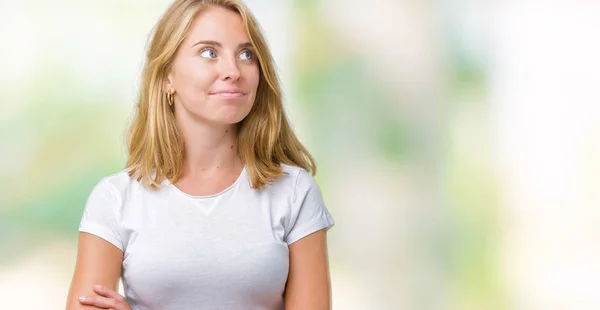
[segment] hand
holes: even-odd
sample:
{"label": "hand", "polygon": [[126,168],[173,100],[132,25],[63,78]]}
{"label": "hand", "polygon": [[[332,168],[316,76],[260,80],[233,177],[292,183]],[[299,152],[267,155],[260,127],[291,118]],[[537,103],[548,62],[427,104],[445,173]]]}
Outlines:
{"label": "hand", "polygon": [[126,301],[124,297],[113,291],[107,288],[103,287],[99,285],[95,285],[94,290],[99,296],[80,296],[79,300],[81,304],[92,306],[102,309],[121,310],[131,310],[131,308]]}

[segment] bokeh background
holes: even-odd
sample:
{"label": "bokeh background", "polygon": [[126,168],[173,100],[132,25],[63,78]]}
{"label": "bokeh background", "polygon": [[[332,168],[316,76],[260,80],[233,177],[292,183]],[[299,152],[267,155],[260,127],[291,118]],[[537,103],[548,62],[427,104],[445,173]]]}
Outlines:
{"label": "bokeh background", "polygon": [[[245,0],[262,25],[276,59],[286,95],[285,105],[296,132],[318,160],[317,178],[337,225],[329,234],[334,309],[407,309],[514,310],[600,309],[600,5],[599,1],[339,0]],[[63,309],[75,262],[78,223],[88,194],[99,178],[123,169],[126,160],[125,133],[135,101],[147,37],[170,0],[114,0],[92,1],[68,0],[0,0],[0,303],[2,309]]]}

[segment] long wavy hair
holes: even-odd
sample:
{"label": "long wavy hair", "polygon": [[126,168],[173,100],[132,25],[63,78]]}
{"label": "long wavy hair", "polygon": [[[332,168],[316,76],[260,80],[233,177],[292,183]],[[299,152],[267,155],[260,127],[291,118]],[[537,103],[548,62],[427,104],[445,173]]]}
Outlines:
{"label": "long wavy hair", "polygon": [[177,0],[167,10],[156,25],[150,42],[142,75],[140,91],[133,120],[128,133],[128,160],[126,166],[131,176],[148,188],[153,189],[159,188],[166,177],[173,184],[180,176],[185,153],[184,139],[177,125],[173,109],[169,106],[164,81],[172,66],[177,51],[190,29],[193,21],[201,12],[211,6],[219,6],[234,11],[240,15],[259,63],[260,77],[254,104],[248,115],[238,124],[237,153],[244,163],[254,189],[259,189],[265,185],[274,182],[277,177],[283,174],[282,164],[294,165],[303,168],[314,175],[316,171],[315,161],[306,148],[301,144],[292,130],[283,109],[281,89],[272,56],[254,16],[242,2],[237,0]]}

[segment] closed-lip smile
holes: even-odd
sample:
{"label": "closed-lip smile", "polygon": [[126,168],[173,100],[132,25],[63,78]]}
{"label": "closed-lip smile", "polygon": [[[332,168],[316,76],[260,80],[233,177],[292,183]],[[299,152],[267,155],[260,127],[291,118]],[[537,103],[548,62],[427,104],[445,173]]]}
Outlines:
{"label": "closed-lip smile", "polygon": [[216,96],[224,98],[239,98],[245,95],[245,93],[238,89],[223,89],[225,90],[221,90],[208,93],[211,95]]}

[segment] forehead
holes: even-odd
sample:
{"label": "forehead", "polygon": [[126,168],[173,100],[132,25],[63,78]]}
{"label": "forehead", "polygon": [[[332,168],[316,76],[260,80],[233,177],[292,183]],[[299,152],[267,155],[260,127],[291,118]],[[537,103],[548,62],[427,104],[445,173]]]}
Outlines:
{"label": "forehead", "polygon": [[219,42],[226,46],[230,45],[235,46],[249,41],[241,16],[236,12],[225,8],[213,6],[206,9],[199,14],[193,21],[189,32],[183,44],[191,45],[202,40],[210,40]]}

